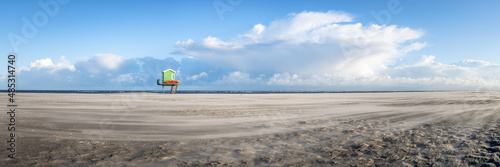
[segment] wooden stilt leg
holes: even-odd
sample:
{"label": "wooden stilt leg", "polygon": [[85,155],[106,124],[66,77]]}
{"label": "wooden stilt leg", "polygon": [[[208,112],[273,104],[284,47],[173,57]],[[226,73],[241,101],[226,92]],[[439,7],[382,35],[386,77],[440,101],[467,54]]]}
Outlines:
{"label": "wooden stilt leg", "polygon": [[164,94],[165,93],[164,89],[164,85],[162,85],[162,93]]}

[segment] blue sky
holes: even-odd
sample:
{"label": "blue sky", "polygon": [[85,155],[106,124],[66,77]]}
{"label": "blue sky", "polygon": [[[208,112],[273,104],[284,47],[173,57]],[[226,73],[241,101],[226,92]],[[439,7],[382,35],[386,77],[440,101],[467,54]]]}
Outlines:
{"label": "blue sky", "polygon": [[[499,1],[426,1],[404,0],[307,1],[221,0],[193,1],[189,0],[155,1],[96,1],[57,0],[21,1],[1,1],[0,49],[6,57],[11,51],[17,54],[18,89],[47,89],[51,90],[84,89],[153,90],[160,89],[156,84],[156,78],[160,78],[160,72],[169,68],[176,70],[182,82],[180,90],[460,90],[499,89],[500,55],[500,21]],[[5,83],[7,71],[0,72],[0,80]],[[0,68],[6,69],[6,63],[0,63]]]}

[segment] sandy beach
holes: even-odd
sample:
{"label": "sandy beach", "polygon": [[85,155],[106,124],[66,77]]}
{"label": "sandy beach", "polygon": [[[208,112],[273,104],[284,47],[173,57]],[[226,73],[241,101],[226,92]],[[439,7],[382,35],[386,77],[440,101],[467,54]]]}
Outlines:
{"label": "sandy beach", "polygon": [[[9,115],[4,112],[0,116],[4,127],[0,128],[3,139],[0,166],[434,166],[500,166],[500,92],[400,92],[396,93],[334,93],[276,94],[165,94],[143,93],[101,94],[73,94],[17,93],[16,134],[16,159],[9,158],[7,127]],[[6,106],[8,100],[2,100],[1,105]]]}

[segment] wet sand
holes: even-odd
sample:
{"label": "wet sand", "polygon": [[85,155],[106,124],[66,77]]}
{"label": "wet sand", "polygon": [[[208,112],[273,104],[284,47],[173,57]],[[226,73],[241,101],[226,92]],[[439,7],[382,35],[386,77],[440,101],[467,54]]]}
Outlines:
{"label": "wet sand", "polygon": [[[176,95],[145,93],[105,94],[71,94],[17,93],[16,134],[16,160],[8,158],[7,142],[2,142],[0,166],[278,166],[433,166],[500,166],[500,92],[400,92],[396,93],[354,93],[298,94],[180,94]],[[10,116],[4,112],[0,117],[5,127],[0,128],[2,139],[8,140],[7,124]],[[7,100],[3,100],[0,105],[7,106]]]}

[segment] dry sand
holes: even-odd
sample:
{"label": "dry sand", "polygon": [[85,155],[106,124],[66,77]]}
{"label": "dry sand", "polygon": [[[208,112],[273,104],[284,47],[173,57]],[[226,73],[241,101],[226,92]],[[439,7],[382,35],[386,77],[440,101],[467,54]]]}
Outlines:
{"label": "dry sand", "polygon": [[[500,92],[404,92],[400,93],[296,94],[180,94],[176,95],[145,93],[109,94],[40,94],[18,93],[16,153],[18,157],[14,160],[8,158],[7,142],[2,142],[0,166],[355,166],[463,166],[500,165]],[[0,117],[3,125],[1,129],[2,139],[8,140],[7,125],[9,118],[5,111]],[[6,99],[0,105],[7,106]]]}

